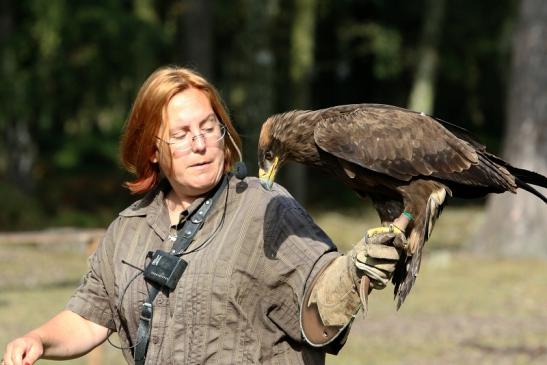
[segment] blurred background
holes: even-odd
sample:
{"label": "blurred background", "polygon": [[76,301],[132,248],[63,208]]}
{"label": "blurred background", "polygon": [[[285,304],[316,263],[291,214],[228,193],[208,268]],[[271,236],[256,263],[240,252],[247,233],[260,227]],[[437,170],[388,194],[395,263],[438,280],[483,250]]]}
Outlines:
{"label": "blurred background", "polygon": [[[86,259],[105,226],[134,199],[121,185],[128,177],[118,162],[118,139],[138,89],[151,72],[167,63],[192,67],[208,78],[219,90],[242,137],[249,174],[256,175],[256,143],[261,124],[269,115],[293,109],[315,109],[349,103],[386,103],[428,113],[468,129],[489,149],[517,166],[547,175],[547,2],[543,0],[237,0],[122,0],[80,1],[0,0],[0,274],[0,349],[14,336],[21,335],[61,309],[86,269]],[[367,320],[357,320],[350,340],[339,356],[327,358],[329,364],[466,364],[470,363],[523,364],[547,363],[547,207],[538,199],[523,191],[476,201],[450,201],[427,245],[420,278],[401,310],[396,312],[389,289],[374,294]],[[279,179],[308,210],[344,252],[378,220],[369,205],[325,176],[294,164],[283,170]],[[123,364],[117,351],[108,345],[104,351],[69,363]]]}

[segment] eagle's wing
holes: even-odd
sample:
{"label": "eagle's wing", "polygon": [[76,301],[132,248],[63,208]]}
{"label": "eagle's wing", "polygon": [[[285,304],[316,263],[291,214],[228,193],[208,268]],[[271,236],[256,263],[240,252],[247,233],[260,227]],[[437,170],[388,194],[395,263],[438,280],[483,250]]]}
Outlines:
{"label": "eagle's wing", "polygon": [[346,108],[339,112],[334,111],[324,114],[314,129],[314,138],[317,145],[323,150],[343,160],[348,161],[374,171],[407,181],[416,176],[444,176],[463,171],[478,163],[479,158],[473,145],[467,141],[460,139],[433,118],[429,116],[404,109],[385,105],[359,104],[350,109]]}

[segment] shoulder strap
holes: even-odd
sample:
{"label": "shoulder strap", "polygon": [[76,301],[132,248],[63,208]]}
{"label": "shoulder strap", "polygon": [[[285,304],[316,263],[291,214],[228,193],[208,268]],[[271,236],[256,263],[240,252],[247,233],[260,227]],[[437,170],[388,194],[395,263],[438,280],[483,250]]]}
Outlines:
{"label": "shoulder strap", "polygon": [[182,228],[178,232],[176,241],[175,241],[171,250],[171,254],[175,255],[179,255],[185,251],[191,243],[194,237],[201,227],[210,209],[218,199],[227,184],[228,178],[224,177],[219,185],[213,195],[205,200],[201,204],[185,222]]}
{"label": "shoulder strap", "polygon": [[133,355],[135,360],[135,365],[144,365],[151,331],[151,326],[153,310],[153,302],[160,290],[155,286],[151,286],[148,297],[143,304],[141,311],[138,330],[137,331],[137,341],[135,346]]}
{"label": "shoulder strap", "polygon": [[[190,217],[186,220],[182,228],[178,231],[177,238],[170,252],[173,255],[179,255],[185,251],[191,243],[196,234],[202,226],[207,214],[218,199],[228,182],[228,178],[225,176],[212,196],[203,201]],[[137,341],[134,350],[133,356],[135,361],[135,365],[144,365],[151,332],[151,326],[153,310],[153,302],[161,289],[153,285],[149,291],[148,296],[142,306],[137,334]]]}

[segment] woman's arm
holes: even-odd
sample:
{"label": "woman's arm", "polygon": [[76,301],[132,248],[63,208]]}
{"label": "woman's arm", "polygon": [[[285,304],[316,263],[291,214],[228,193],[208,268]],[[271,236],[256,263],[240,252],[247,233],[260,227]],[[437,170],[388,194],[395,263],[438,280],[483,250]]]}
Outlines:
{"label": "woman's arm", "polygon": [[[366,237],[358,243],[354,247],[348,254],[337,258],[325,266],[312,282],[305,295],[301,310],[301,327],[303,335],[309,344],[316,347],[321,347],[327,345],[336,339],[343,333],[347,333],[347,328],[360,308],[366,314],[368,292],[362,292],[368,288],[369,283],[373,289],[383,289],[391,277],[400,256],[400,250],[391,245],[394,235],[390,233],[383,233],[371,235],[367,233]],[[366,285],[362,286],[364,280]]]}
{"label": "woman's arm", "polygon": [[108,333],[108,328],[102,326],[88,320],[70,311],[66,310],[61,312],[43,325],[31,331],[22,337],[15,339],[7,345],[3,360],[4,365],[30,365],[40,358],[55,359],[57,360],[75,358],[85,354],[106,340]]}

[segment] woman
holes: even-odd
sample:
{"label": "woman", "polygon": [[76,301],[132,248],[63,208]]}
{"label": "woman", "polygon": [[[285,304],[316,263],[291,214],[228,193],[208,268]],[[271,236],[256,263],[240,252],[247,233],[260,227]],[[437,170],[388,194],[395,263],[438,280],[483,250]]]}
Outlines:
{"label": "woman", "polygon": [[[346,256],[340,255],[328,238],[294,199],[278,185],[271,192],[262,189],[257,178],[236,178],[229,172],[240,157],[239,138],[215,89],[200,75],[186,68],[168,67],[155,71],[141,87],[127,122],[121,144],[121,156],[125,167],[137,177],[126,185],[134,193],[146,193],[144,197],[120,213],[110,226],[102,242],[90,259],[90,269],[63,311],[45,324],[8,344],[2,361],[8,365],[33,364],[38,358],[65,359],[80,356],[102,343],[114,331],[118,332],[126,362],[140,364],[176,364],[199,363],[246,364],[254,363],[311,364],[324,363],[325,352],[336,352],[342,345],[350,323],[361,305],[357,289],[363,273],[369,275],[375,288],[383,288],[390,277],[399,254],[395,248],[383,244],[394,236],[385,235],[360,243]],[[382,260],[382,268],[370,263],[371,257]]]}

